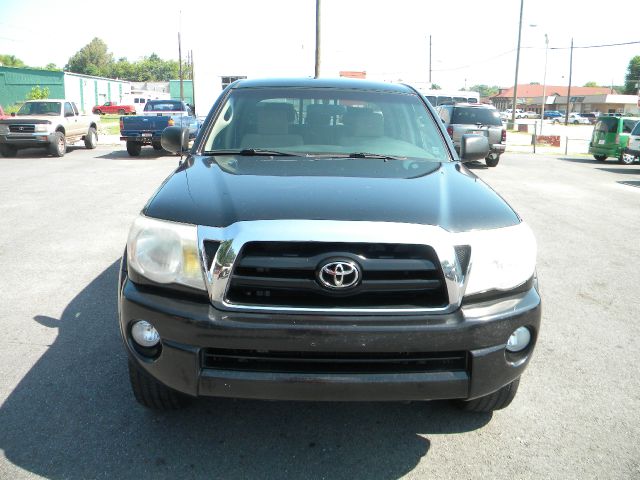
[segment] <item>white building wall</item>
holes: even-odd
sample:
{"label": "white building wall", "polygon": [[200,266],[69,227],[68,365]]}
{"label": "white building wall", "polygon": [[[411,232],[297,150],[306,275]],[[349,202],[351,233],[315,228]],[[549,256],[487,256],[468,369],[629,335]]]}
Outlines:
{"label": "white building wall", "polygon": [[114,80],[97,77],[93,77],[69,73],[65,73],[64,80],[65,98],[75,102],[79,109],[86,113],[90,113],[95,105],[100,105],[107,101],[122,103],[123,98],[131,93],[131,86],[128,81]]}

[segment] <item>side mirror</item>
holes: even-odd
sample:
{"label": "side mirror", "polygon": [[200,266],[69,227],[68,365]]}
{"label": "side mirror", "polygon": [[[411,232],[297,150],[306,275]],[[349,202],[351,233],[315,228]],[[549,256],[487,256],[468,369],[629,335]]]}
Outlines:
{"label": "side mirror", "polygon": [[489,154],[490,148],[488,138],[482,135],[468,134],[464,134],[461,139],[460,148],[460,158],[462,162],[467,162],[484,159]]}
{"label": "side mirror", "polygon": [[188,129],[175,126],[171,127],[168,127],[163,130],[161,137],[161,144],[164,149],[173,153],[177,153],[181,154],[185,152],[189,149],[189,133]]}

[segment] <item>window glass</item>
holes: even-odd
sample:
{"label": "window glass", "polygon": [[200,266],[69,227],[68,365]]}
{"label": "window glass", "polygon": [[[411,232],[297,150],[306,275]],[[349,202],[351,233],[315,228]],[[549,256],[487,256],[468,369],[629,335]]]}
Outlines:
{"label": "window glass", "polygon": [[166,111],[183,111],[183,107],[181,101],[161,100],[155,100],[147,103],[144,110],[147,111],[161,112]]}
{"label": "window glass", "polygon": [[74,115],[74,112],[72,107],[70,103],[66,102],[65,101],[64,108],[64,114],[65,116]]}
{"label": "window glass", "polygon": [[56,116],[60,114],[61,104],[60,102],[28,102],[24,103],[17,113],[19,115],[49,115]]}
{"label": "window glass", "polygon": [[601,117],[599,121],[596,124],[594,128],[597,131],[605,133],[617,133],[618,119],[614,117]]}
{"label": "window glass", "polygon": [[637,122],[638,121],[632,120],[623,120],[622,133],[630,133],[633,129]]}
{"label": "window glass", "polygon": [[469,107],[455,107],[453,113],[451,123],[456,124],[477,124],[501,126],[502,122],[500,119],[499,114],[496,110],[487,108]]}
{"label": "window glass", "polygon": [[417,95],[349,90],[302,88],[275,88],[245,89],[241,88],[233,91],[227,99],[205,143],[205,151],[259,148],[315,155],[331,154],[342,155],[359,152],[398,156],[421,160],[436,161],[447,161],[449,157],[441,136],[426,108]]}
{"label": "window glass", "polygon": [[448,96],[438,96],[437,99],[437,105],[440,105],[446,103],[450,103],[453,101],[452,97]]}

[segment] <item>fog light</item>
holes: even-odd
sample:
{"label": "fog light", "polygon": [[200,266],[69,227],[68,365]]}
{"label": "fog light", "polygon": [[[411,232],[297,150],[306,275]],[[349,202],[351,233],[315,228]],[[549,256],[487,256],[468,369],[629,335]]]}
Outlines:
{"label": "fog light", "polygon": [[531,333],[527,327],[521,326],[514,331],[509,338],[506,347],[507,351],[512,352],[519,352],[525,349],[529,345],[531,338]]}
{"label": "fog light", "polygon": [[140,320],[133,325],[131,332],[134,341],[143,347],[150,348],[156,346],[160,340],[160,336],[156,329],[148,321]]}

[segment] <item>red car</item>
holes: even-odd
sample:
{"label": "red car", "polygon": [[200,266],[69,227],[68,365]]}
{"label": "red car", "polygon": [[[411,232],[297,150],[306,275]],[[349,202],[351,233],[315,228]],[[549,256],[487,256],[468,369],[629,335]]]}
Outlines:
{"label": "red car", "polygon": [[0,106],[0,119],[5,119],[10,117],[4,113],[2,106]]}
{"label": "red car", "polygon": [[112,114],[127,115],[136,113],[134,105],[118,105],[113,102],[106,102],[102,105],[93,106],[92,113],[99,115],[108,114]]}

